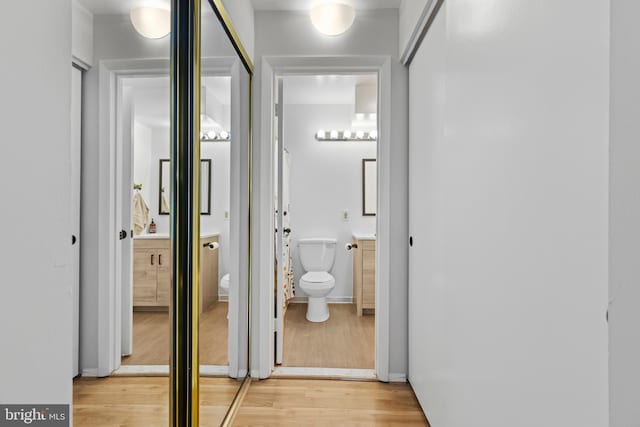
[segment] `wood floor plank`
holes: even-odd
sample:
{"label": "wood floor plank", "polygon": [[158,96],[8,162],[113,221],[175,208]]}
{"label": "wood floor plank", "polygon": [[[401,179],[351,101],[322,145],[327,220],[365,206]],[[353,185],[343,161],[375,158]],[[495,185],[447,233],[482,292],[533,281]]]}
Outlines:
{"label": "wood floor plank", "polygon": [[[169,312],[157,312],[135,311],[133,315],[133,354],[122,358],[122,365],[168,365],[170,348]],[[218,302],[200,315],[200,363],[204,365],[228,365],[228,335],[227,302]]]}
{"label": "wood floor plank", "polygon": [[293,367],[310,367],[364,369],[375,369],[375,316],[371,315],[357,316],[355,306],[351,304],[330,304],[330,320],[320,323],[308,322],[305,317],[307,304],[296,303],[289,305],[285,316],[283,362],[282,366]]}

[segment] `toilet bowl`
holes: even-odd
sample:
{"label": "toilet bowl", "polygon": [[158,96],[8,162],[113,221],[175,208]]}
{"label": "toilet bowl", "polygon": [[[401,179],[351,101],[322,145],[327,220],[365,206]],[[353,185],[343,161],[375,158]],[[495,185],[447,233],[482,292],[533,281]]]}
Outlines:
{"label": "toilet bowl", "polygon": [[306,315],[306,319],[311,322],[323,322],[329,319],[330,315],[326,297],[335,288],[335,279],[329,272],[333,265],[335,259],[336,239],[315,238],[313,239],[301,239],[298,244],[301,262],[303,267],[307,273],[302,276],[299,282],[299,286],[308,296],[308,306]]}

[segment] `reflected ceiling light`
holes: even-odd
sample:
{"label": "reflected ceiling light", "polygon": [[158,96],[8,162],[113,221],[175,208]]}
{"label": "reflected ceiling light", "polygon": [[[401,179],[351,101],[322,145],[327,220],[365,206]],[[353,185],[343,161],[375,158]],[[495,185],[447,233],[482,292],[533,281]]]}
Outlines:
{"label": "reflected ceiling light", "polygon": [[356,132],[356,138],[359,139],[363,139],[365,134],[364,131],[363,131],[360,130]]}
{"label": "reflected ceiling light", "polygon": [[220,138],[225,140],[229,139],[230,136],[228,132],[224,130],[220,132]]}
{"label": "reflected ceiling light", "polygon": [[378,134],[377,130],[374,130],[369,133],[369,135],[370,139],[375,140],[377,139],[378,135]]}
{"label": "reflected ceiling light", "polygon": [[316,135],[318,139],[322,139],[326,137],[326,132],[323,130],[319,130]]}
{"label": "reflected ceiling light", "polygon": [[332,130],[330,133],[331,140],[332,139],[337,139],[338,137],[338,131],[336,130]]}
{"label": "reflected ceiling light", "polygon": [[349,130],[345,130],[347,131],[344,131],[343,135],[344,139],[350,139],[352,135],[352,132]]}
{"label": "reflected ceiling light", "polygon": [[130,10],[130,17],[132,24],[138,33],[144,37],[151,39],[159,39],[169,35],[171,28],[171,15],[170,10],[158,7],[137,7]]}
{"label": "reflected ceiling light", "polygon": [[347,31],[353,24],[355,17],[355,10],[351,6],[340,3],[330,2],[317,5],[311,9],[310,14],[312,23],[317,30],[326,35],[333,36],[339,35]]}

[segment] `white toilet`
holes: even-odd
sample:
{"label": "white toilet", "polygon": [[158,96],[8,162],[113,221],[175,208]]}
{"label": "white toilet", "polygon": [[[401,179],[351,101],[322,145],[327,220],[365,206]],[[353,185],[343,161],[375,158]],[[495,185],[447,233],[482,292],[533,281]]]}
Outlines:
{"label": "white toilet", "polygon": [[329,308],[326,299],[327,295],[335,288],[335,279],[329,272],[333,266],[335,258],[336,246],[337,241],[333,239],[314,238],[316,239],[301,239],[298,244],[300,257],[302,265],[307,273],[303,275],[299,282],[299,286],[308,296],[308,307],[306,315],[306,319],[311,322],[323,322],[329,319]]}
{"label": "white toilet", "polygon": [[[220,284],[221,291],[222,290],[224,290],[228,299],[229,294],[230,278],[230,274],[225,274],[222,278]],[[229,310],[228,308],[227,319],[229,319]]]}

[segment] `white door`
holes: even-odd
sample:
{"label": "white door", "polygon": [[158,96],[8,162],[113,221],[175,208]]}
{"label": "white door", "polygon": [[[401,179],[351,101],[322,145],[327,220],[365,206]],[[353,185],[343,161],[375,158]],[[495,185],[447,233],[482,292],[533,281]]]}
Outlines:
{"label": "white door", "polygon": [[[438,242],[432,239],[439,234],[427,228],[438,223],[435,212],[429,211],[429,206],[438,206],[439,202],[433,199],[439,192],[431,190],[440,184],[437,181],[439,164],[435,160],[438,148],[441,143],[444,118],[444,105],[443,98],[444,84],[445,42],[444,9],[442,7],[410,66],[410,132],[409,173],[409,225],[410,239],[409,276],[409,379],[420,402],[425,407],[429,385],[427,365],[433,361],[443,349],[431,348],[428,344],[426,329],[430,322],[429,334],[440,329],[433,324],[438,322],[438,309],[431,309],[438,306],[438,296],[432,293],[432,288],[426,286],[425,277],[433,276],[430,268],[435,257],[439,255],[435,249]],[[428,301],[429,310],[425,309]]]}
{"label": "white door", "polygon": [[80,285],[80,273],[79,269],[80,261],[80,209],[81,187],[81,141],[82,71],[72,65],[71,108],[71,142],[70,146],[71,168],[71,204],[72,234],[71,238],[72,248],[71,274],[72,280],[73,304],[73,351],[72,355],[73,371],[73,377],[79,375],[79,323],[80,303],[79,299]]}
{"label": "white door", "polygon": [[275,137],[276,156],[275,160],[276,168],[276,234],[275,238],[276,243],[275,247],[276,253],[276,319],[275,323],[276,349],[275,364],[281,364],[283,359],[284,329],[284,276],[283,272],[285,264],[285,257],[283,256],[284,246],[284,236],[289,233],[284,233],[284,218],[283,214],[284,210],[283,197],[283,155],[284,151],[283,132],[283,94],[284,90],[283,83],[283,79],[278,79],[278,98],[276,106],[275,128],[277,133]]}
{"label": "white door", "polygon": [[118,263],[117,267],[119,284],[116,288],[120,292],[121,308],[120,322],[121,340],[116,346],[116,359],[118,368],[121,355],[131,355],[133,351],[133,275],[132,262],[133,256],[132,209],[133,187],[133,136],[134,130],[133,109],[131,87],[121,87],[121,112],[118,116],[118,136],[120,140],[117,160],[117,178],[119,199],[117,205],[119,216],[119,222],[118,229],[122,231],[119,240],[118,249],[119,253],[117,257]]}

